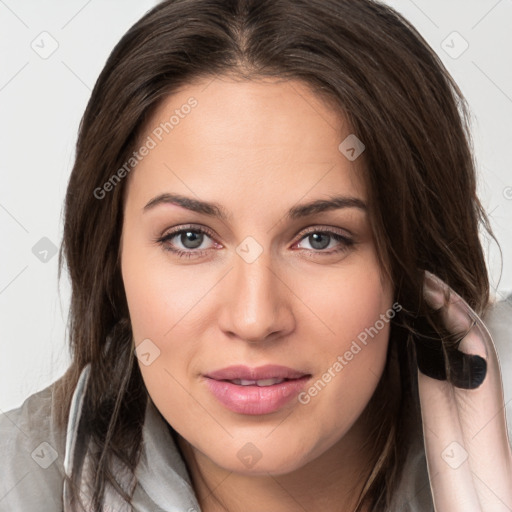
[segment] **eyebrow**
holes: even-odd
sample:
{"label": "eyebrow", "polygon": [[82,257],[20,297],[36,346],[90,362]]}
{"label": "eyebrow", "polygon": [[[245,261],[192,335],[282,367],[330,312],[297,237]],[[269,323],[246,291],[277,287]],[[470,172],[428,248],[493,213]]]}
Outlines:
{"label": "eyebrow", "polygon": [[[184,196],[178,194],[164,193],[153,198],[143,208],[144,213],[162,204],[173,204],[201,214],[213,217],[217,217],[225,222],[231,217],[227,210],[217,203],[203,201]],[[366,204],[360,199],[356,197],[346,196],[334,196],[328,199],[320,199],[290,208],[286,214],[289,219],[296,219],[331,210],[346,208],[356,208],[366,212],[367,208]]]}

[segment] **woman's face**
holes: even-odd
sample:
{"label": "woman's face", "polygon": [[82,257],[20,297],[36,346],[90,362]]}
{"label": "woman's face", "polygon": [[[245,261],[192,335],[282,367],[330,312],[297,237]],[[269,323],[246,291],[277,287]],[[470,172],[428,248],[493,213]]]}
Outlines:
{"label": "woman's face", "polygon": [[122,240],[122,272],[141,372],[152,400],[166,420],[200,456],[221,467],[243,473],[286,473],[300,468],[340,442],[353,427],[374,391],[385,366],[393,288],[381,272],[366,210],[367,196],[361,173],[361,161],[353,137],[341,144],[352,131],[336,112],[300,81],[234,81],[227,78],[205,80],[186,87],[166,99],[149,123],[138,148],[138,164],[130,174],[125,204]]}

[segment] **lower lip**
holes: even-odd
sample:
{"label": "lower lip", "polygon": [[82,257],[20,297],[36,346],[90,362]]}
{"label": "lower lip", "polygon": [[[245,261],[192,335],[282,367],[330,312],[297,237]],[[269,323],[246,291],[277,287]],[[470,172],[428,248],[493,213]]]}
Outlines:
{"label": "lower lip", "polygon": [[206,378],[206,382],[212,394],[228,409],[239,414],[254,415],[268,414],[277,411],[297,396],[304,387],[310,376],[305,376],[301,378],[289,380],[269,386],[261,386],[251,385],[247,386],[237,385],[230,382]]}

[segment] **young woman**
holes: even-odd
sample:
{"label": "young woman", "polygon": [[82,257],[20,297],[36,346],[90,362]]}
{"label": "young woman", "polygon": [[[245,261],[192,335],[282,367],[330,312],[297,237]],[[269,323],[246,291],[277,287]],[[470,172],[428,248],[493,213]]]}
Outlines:
{"label": "young woman", "polygon": [[81,124],[75,163],[67,190],[63,252],[72,283],[70,334],[73,362],[64,377],[2,418],[5,493],[0,498],[0,510],[271,512],[310,511],[488,511],[512,509],[512,458],[507,433],[499,364],[486,323],[497,340],[510,312],[505,305],[492,306],[478,227],[489,227],[475,191],[475,174],[463,97],[437,57],[413,27],[392,9],[371,0],[174,0],[162,2],[132,27],[115,48],[98,79]]}

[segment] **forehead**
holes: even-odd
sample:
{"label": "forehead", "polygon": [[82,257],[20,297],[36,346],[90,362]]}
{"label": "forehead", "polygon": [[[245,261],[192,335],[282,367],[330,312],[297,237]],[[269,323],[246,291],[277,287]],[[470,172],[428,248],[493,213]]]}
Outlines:
{"label": "forehead", "polygon": [[365,190],[362,178],[362,158],[352,162],[338,149],[341,142],[352,132],[341,112],[301,81],[268,79],[252,80],[237,80],[226,77],[203,79],[185,86],[165,99],[151,117],[139,139],[139,145],[151,141],[152,149],[144,156],[130,175],[130,181],[141,200],[155,194],[173,190],[217,200],[233,197],[254,201],[259,194],[283,200],[288,196],[296,201],[307,195],[317,198],[333,192],[351,194],[365,199]]}

